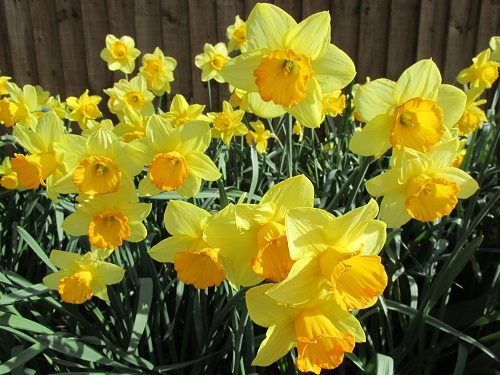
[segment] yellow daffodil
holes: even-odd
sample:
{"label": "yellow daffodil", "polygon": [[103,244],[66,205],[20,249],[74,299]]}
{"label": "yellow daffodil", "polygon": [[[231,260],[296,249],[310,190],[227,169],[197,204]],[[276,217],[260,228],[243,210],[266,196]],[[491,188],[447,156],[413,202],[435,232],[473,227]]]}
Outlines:
{"label": "yellow daffodil", "polygon": [[162,114],[160,116],[166,119],[174,128],[178,128],[180,126],[192,121],[200,121],[210,123],[210,121],[207,116],[202,115],[206,105],[194,104],[189,105],[186,99],[181,94],[176,94],[173,99],[169,111]]}
{"label": "yellow daffodil", "polygon": [[250,122],[250,125],[254,131],[250,130],[246,136],[247,145],[251,146],[253,141],[256,149],[259,154],[265,153],[268,144],[268,140],[271,136],[270,131],[265,129],[265,125],[259,120],[254,122]]}
{"label": "yellow daffodil", "polygon": [[470,67],[462,70],[457,77],[457,81],[462,84],[469,84],[471,88],[476,88],[485,89],[490,88],[497,79],[499,74],[498,70],[500,65],[500,62],[490,60],[491,49],[487,48],[472,59],[473,63]]}
{"label": "yellow daffodil", "polygon": [[117,135],[123,138],[126,143],[132,142],[133,140],[140,139],[144,138],[146,134],[146,127],[149,117],[142,116],[139,112],[129,107],[124,107],[124,117],[123,121],[118,124],[113,128],[112,132]]}
{"label": "yellow daffodil", "polygon": [[165,92],[170,93],[171,89],[170,82],[174,81],[173,71],[175,70],[177,63],[175,59],[171,57],[165,57],[162,51],[157,46],[153,54],[145,54],[142,59],[142,66],[139,74],[144,76],[146,80],[148,88],[157,96],[162,96]]}
{"label": "yellow daffodil", "polygon": [[43,283],[50,289],[58,291],[63,301],[68,303],[81,304],[95,296],[105,301],[109,302],[107,290],[107,285],[119,283],[123,278],[125,271],[120,267],[111,263],[102,261],[98,259],[90,252],[82,256],[78,254],[57,250],[52,250],[50,256],[50,260],[53,265],[61,269],[43,278]]}
{"label": "yellow daffodil", "polygon": [[58,192],[65,194],[72,193],[80,193],[95,196],[116,192],[121,187],[134,187],[132,178],[142,171],[145,160],[145,155],[143,151],[127,143],[120,141],[107,129],[101,128],[87,137],[68,135],[65,146],[56,145],[57,154],[65,165],[68,173],[58,181],[54,188]]}
{"label": "yellow daffodil", "polygon": [[281,182],[270,188],[264,195],[259,204],[239,204],[226,209],[226,212],[208,223],[205,229],[205,239],[212,247],[217,248],[228,266],[226,272],[228,281],[233,285],[240,285],[247,286],[256,284],[264,278],[268,278],[274,281],[280,281],[286,278],[293,262],[289,255],[287,235],[285,228],[285,216],[288,210],[297,207],[312,207],[314,202],[314,189],[310,181],[305,176],[300,175]]}
{"label": "yellow daffodil", "polygon": [[119,82],[114,84],[113,88],[104,90],[104,92],[110,96],[110,101],[108,104],[112,112],[118,115],[123,115],[123,111],[124,107],[130,107],[140,112],[144,116],[151,116],[155,111],[152,101],[155,97],[154,94],[147,89],[147,84],[146,79],[140,75],[133,78],[129,81],[125,79],[121,79]]}
{"label": "yellow daffodil", "polygon": [[98,105],[102,99],[100,96],[96,95],[89,96],[88,94],[89,90],[87,89],[79,98],[73,97],[68,97],[66,101],[68,108],[72,110],[70,114],[69,119],[77,122],[81,129],[86,129],[86,124],[88,120],[98,118],[103,116],[99,109]]}
{"label": "yellow daffodil", "polygon": [[12,77],[4,76],[0,76],[0,95],[8,95],[9,93],[6,88],[6,84],[11,78]]}
{"label": "yellow daffodil", "polygon": [[466,138],[460,140],[459,148],[458,148],[456,157],[452,164],[450,165],[451,167],[460,168],[460,166],[462,163],[467,151],[465,147],[467,140]]}
{"label": "yellow daffodil", "polygon": [[200,189],[202,179],[210,181],[217,180],[221,175],[213,161],[204,153],[210,144],[210,128],[206,123],[194,122],[188,126],[183,126],[179,128],[174,128],[164,119],[157,115],[152,115],[148,122],[146,131],[147,153],[148,166],[149,170],[145,178],[139,183],[139,194],[145,196],[155,195],[163,191],[175,191],[182,196],[188,198],[197,194]]}
{"label": "yellow daffodil", "polygon": [[490,40],[489,45],[491,50],[490,59],[491,61],[500,62],[500,36],[492,36]]}
{"label": "yellow daffodil", "polygon": [[241,136],[248,133],[248,128],[241,121],[245,113],[243,110],[234,110],[229,102],[225,101],[223,103],[223,112],[211,112],[206,115],[212,123],[213,127],[211,131],[213,138],[221,138],[226,145],[229,145],[233,136]]}
{"label": "yellow daffodil", "polygon": [[106,37],[106,48],[103,49],[100,54],[101,58],[108,63],[108,69],[112,71],[119,70],[126,74],[131,74],[135,67],[135,59],[140,55],[140,51],[136,49],[134,40],[128,36],[123,36],[119,39],[113,35],[109,34]]}
{"label": "yellow daffodil", "polygon": [[332,117],[335,117],[343,113],[343,112],[346,107],[346,96],[339,90],[331,93],[323,93],[322,100],[322,115],[323,121],[326,114]]}
{"label": "yellow daffodil", "polygon": [[338,217],[319,209],[309,208],[296,208],[288,212],[285,222],[291,258],[295,262],[287,278],[266,291],[270,297],[282,303],[301,303],[313,300],[324,291],[331,293],[334,300],[345,310],[357,310],[372,305],[376,298],[381,295],[387,284],[387,276],[378,254],[385,243],[386,235],[386,225],[381,221],[373,219],[378,215],[378,204],[372,199],[368,204]]}
{"label": "yellow daffodil", "polygon": [[459,135],[464,136],[468,135],[479,127],[482,123],[487,121],[484,111],[479,108],[479,106],[486,103],[486,99],[477,100],[479,96],[483,93],[484,89],[478,88],[472,88],[464,92],[467,97],[466,106],[464,112],[462,116],[456,125],[459,131]]}
{"label": "yellow daffodil", "polygon": [[365,342],[365,334],[358,320],[351,314],[343,309],[330,299],[318,298],[308,303],[297,305],[282,304],[269,297],[268,292],[274,284],[265,284],[250,289],[246,295],[246,302],[250,316],[255,323],[264,327],[269,327],[265,337],[252,364],[256,366],[268,366],[288,353],[293,347],[297,347],[298,354],[296,360],[297,368],[302,372],[312,371],[316,374],[320,373],[322,369],[334,369],[342,363],[345,352],[352,352],[356,342]]}
{"label": "yellow daffodil", "polygon": [[40,106],[39,106],[36,88],[30,85],[24,85],[22,91],[14,82],[6,82],[5,87],[9,94],[8,99],[4,98],[0,103],[0,120],[7,126],[12,126],[17,123],[28,128],[36,123],[37,119],[34,113]]}
{"label": "yellow daffodil", "polygon": [[351,82],[355,75],[355,68],[351,59],[342,51],[330,43],[331,37],[330,16],[328,12],[316,13],[298,24],[285,12],[272,4],[257,4],[250,13],[246,26],[249,47],[246,52],[226,63],[222,70],[223,78],[232,85],[248,92],[248,104],[251,111],[261,117],[276,117],[288,112],[305,126],[313,128],[320,126],[322,114],[321,109],[322,92],[332,92],[341,89]]}
{"label": "yellow daffodil", "polygon": [[226,63],[231,59],[228,55],[228,51],[226,46],[222,41],[214,46],[208,43],[205,43],[204,48],[204,52],[195,56],[195,65],[202,70],[201,80],[204,82],[208,81],[212,79],[220,83],[226,82],[221,74],[221,70]]}
{"label": "yellow daffodil", "polygon": [[83,137],[87,137],[101,129],[105,129],[111,132],[113,132],[113,131],[115,127],[113,123],[110,119],[104,119],[99,122],[95,120],[88,120],[87,123],[87,128],[82,131],[81,134]]}
{"label": "yellow daffodil", "polygon": [[374,197],[383,196],[380,215],[381,219],[387,223],[388,227],[398,227],[406,223],[412,218],[425,222],[433,221],[439,217],[449,215],[457,203],[459,199],[465,199],[475,193],[478,188],[477,182],[464,171],[450,166],[456,158],[459,145],[458,139],[454,138],[440,144],[428,153],[424,154],[411,149],[393,150],[392,167],[386,172],[367,181],[365,186],[369,193]]}
{"label": "yellow daffodil", "polygon": [[65,102],[61,102],[59,95],[55,97],[54,96],[50,96],[44,104],[44,106],[49,108],[56,113],[56,114],[60,119],[64,119],[68,117],[67,103]]}
{"label": "yellow daffodil", "polygon": [[198,289],[202,289],[220,284],[225,279],[225,272],[221,264],[221,258],[216,250],[206,243],[203,238],[203,231],[207,223],[212,217],[208,212],[187,202],[171,200],[165,210],[164,219],[165,227],[172,236],[163,240],[151,248],[148,252],[153,259],[162,262],[174,263],[178,279],[187,284],[191,284]]}
{"label": "yellow daffodil", "polygon": [[236,88],[230,85],[229,84],[229,89],[231,94],[230,98],[230,102],[241,109],[250,112],[248,108],[247,93],[246,91]]}
{"label": "yellow daffodil", "polygon": [[433,60],[421,60],[404,71],[396,83],[387,79],[377,79],[359,87],[354,98],[355,106],[360,116],[367,124],[352,136],[349,147],[351,151],[363,156],[381,156],[391,145],[400,150],[405,146],[421,152],[428,152],[439,142],[448,129],[452,128],[461,117],[465,107],[466,97],[463,91],[450,85],[442,85],[440,72]]}
{"label": "yellow daffodil", "polygon": [[17,189],[19,184],[16,172],[12,170],[11,162],[9,157],[5,157],[2,162],[0,169],[0,185],[4,188],[12,190]]}
{"label": "yellow daffodil", "polygon": [[63,123],[54,112],[45,112],[34,125],[29,129],[17,124],[14,129],[13,133],[30,155],[15,154],[15,158],[11,159],[12,170],[16,172],[19,184],[29,189],[36,189],[41,185],[46,186],[48,197],[57,203],[57,193],[54,188],[55,184],[66,175],[66,168],[61,162],[56,151],[57,145],[66,145],[66,136]]}
{"label": "yellow daffodil", "polygon": [[151,210],[151,204],[144,203],[140,203],[134,189],[122,188],[117,192],[99,196],[90,199],[82,200],[76,206],[76,211],[70,215],[63,221],[62,226],[65,232],[73,236],[78,236],[87,235],[89,239],[90,244],[98,248],[105,248],[111,250],[115,249],[117,246],[121,246],[124,240],[131,242],[138,242],[143,240],[147,234],[146,228],[142,222],[148,215]]}
{"label": "yellow daffodil", "polygon": [[226,31],[226,35],[229,41],[228,46],[228,51],[230,52],[234,50],[241,50],[242,53],[246,52],[248,48],[248,43],[246,35],[246,25],[244,21],[240,19],[239,14],[235,18],[235,23],[229,26]]}

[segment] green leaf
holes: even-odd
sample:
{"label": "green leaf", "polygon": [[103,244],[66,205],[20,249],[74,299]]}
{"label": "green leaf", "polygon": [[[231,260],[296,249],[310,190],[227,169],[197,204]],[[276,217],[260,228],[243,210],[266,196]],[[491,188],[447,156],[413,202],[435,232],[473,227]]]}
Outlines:
{"label": "green leaf", "polygon": [[147,322],[151,305],[153,289],[152,278],[141,278],[139,281],[139,292],[137,310],[131,335],[130,342],[128,347],[127,352],[133,352],[137,349],[142,335],[145,329]]}
{"label": "green leaf", "polygon": [[42,333],[51,334],[54,332],[46,327],[40,324],[27,319],[20,316],[4,312],[0,312],[0,326],[4,326],[20,330],[24,330],[36,333]]}
{"label": "green leaf", "polygon": [[5,305],[10,305],[16,302],[28,299],[48,292],[49,290],[44,284],[40,283],[17,291],[8,295],[4,295],[0,300],[0,306]]}
{"label": "green leaf", "polygon": [[392,358],[388,356],[378,353],[376,356],[377,368],[376,375],[390,375],[394,373],[394,362]]}
{"label": "green leaf", "polygon": [[14,356],[2,364],[0,366],[0,374],[6,374],[11,372],[15,369],[24,364],[42,352],[48,347],[40,343],[35,343],[27,349]]}
{"label": "green leaf", "polygon": [[23,228],[19,226],[18,225],[17,229],[22,238],[26,241],[26,242],[35,252],[38,256],[51,270],[56,271],[57,271],[57,267],[53,266],[48,257],[44,251],[32,236]]}

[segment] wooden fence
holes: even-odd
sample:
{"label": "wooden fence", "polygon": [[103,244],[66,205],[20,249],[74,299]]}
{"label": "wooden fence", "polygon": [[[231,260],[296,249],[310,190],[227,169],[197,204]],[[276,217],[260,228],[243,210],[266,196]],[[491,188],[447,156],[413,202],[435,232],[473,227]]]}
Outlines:
{"label": "wooden fence", "polygon": [[[100,59],[100,51],[105,45],[105,35],[110,33],[116,36],[129,35],[135,39],[137,48],[143,53],[151,53],[157,45],[169,56],[174,57],[178,63],[173,84],[173,93],[182,93],[200,103],[207,102],[207,87],[200,81],[201,71],[194,66],[194,57],[202,52],[204,43],[227,42],[225,32],[237,14],[245,20],[256,1],[249,0],[1,0],[0,5],[0,69],[3,75],[10,75],[18,85],[38,84],[64,99],[68,96],[79,96],[87,87],[92,94],[106,95],[101,90],[110,87],[124,75],[108,71],[106,63]],[[287,11],[298,21],[318,11],[329,10],[332,16],[332,42],[345,51],[355,62],[358,73],[357,81],[364,82],[366,77],[396,79],[403,70],[419,59],[432,57],[442,71],[444,82],[452,83],[460,69],[470,65],[472,57],[487,47],[491,36],[500,34],[500,0],[273,0],[275,4]],[[212,91],[215,98],[227,98],[227,87],[213,84]]]}

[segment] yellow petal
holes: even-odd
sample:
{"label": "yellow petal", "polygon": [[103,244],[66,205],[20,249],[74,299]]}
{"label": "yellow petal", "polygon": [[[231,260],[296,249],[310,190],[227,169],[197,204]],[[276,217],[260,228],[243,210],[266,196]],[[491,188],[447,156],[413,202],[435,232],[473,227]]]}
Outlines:
{"label": "yellow petal", "polygon": [[437,98],[436,103],[443,111],[443,122],[448,128],[452,128],[460,119],[464,111],[466,103],[467,97],[465,93],[461,90],[451,85],[444,84],[440,85]]}
{"label": "yellow petal", "polygon": [[449,167],[440,169],[436,176],[441,177],[454,181],[460,188],[460,190],[457,194],[457,198],[464,199],[468,198],[476,192],[479,188],[478,183],[468,174],[464,171],[457,168]]}
{"label": "yellow petal", "polygon": [[171,235],[187,235],[193,238],[201,238],[203,234],[203,228],[207,219],[211,216],[210,213],[190,203],[176,200],[170,200],[164,214],[164,219],[165,227]]}
{"label": "yellow petal", "polygon": [[368,122],[372,120],[380,114],[392,115],[395,109],[398,104],[395,100],[392,94],[393,89],[396,83],[393,81],[384,78],[382,79],[378,79],[359,86],[354,97],[354,105],[363,121]]}
{"label": "yellow petal", "polygon": [[208,181],[214,181],[218,179],[222,176],[212,160],[205,154],[201,152],[197,151],[192,151],[185,156],[186,163],[190,174]]}
{"label": "yellow petal", "polygon": [[438,90],[441,84],[441,75],[435,63],[431,59],[422,60],[414,64],[404,71],[394,86],[393,93],[395,99],[397,103],[401,104],[415,97],[421,97],[428,100],[436,100]]}
{"label": "yellow petal", "polygon": [[293,307],[286,306],[277,302],[269,296],[266,292],[276,284],[269,283],[267,284],[259,285],[247,291],[246,296],[246,303],[250,316],[255,323],[263,327],[269,327],[276,324],[281,320],[290,320],[298,313],[298,309]]}
{"label": "yellow petal", "polygon": [[322,93],[319,84],[313,76],[309,81],[307,89],[307,95],[303,100],[293,107],[287,109],[287,111],[299,121],[303,126],[311,128],[316,128],[320,126],[322,121],[321,102]]}
{"label": "yellow petal", "polygon": [[333,92],[341,89],[347,86],[354,78],[356,72],[354,64],[350,57],[343,51],[334,45],[330,44],[325,54],[311,62],[315,78],[318,82],[321,88],[322,92]]}
{"label": "yellow petal", "polygon": [[173,263],[175,254],[180,251],[185,250],[189,248],[193,241],[193,237],[186,235],[180,234],[178,235],[174,235],[165,239],[161,241],[150,249],[148,253],[153,259],[159,262],[166,262]]}
{"label": "yellow petal", "polygon": [[294,346],[295,338],[295,329],[293,323],[286,321],[281,321],[270,327],[266,333],[266,337],[260,346],[257,354],[255,358],[252,362],[252,366],[268,366],[275,362],[282,357],[287,354],[290,349]]}
{"label": "yellow petal", "polygon": [[380,208],[380,219],[386,223],[389,228],[394,228],[402,226],[410,220],[411,216],[407,213],[405,204],[407,197],[406,192],[402,191],[398,191],[384,196]]}
{"label": "yellow petal", "polygon": [[250,111],[254,113],[260,117],[267,118],[272,118],[281,116],[286,113],[283,107],[279,105],[276,105],[273,101],[265,102],[261,97],[259,93],[255,92],[250,92],[247,96],[248,106]]}
{"label": "yellow petal", "polygon": [[392,115],[379,115],[367,123],[361,130],[362,131],[355,132],[349,143],[349,149],[355,153],[364,156],[368,156],[372,155],[379,156],[383,154],[390,146],[390,137],[394,119]]}
{"label": "yellow petal", "polygon": [[[285,48],[291,48],[302,54],[306,54],[312,60],[319,58],[325,54],[330,44],[331,35],[330,16],[329,12],[325,11],[309,16],[297,25],[290,28],[283,37],[283,44]],[[310,37],[314,34],[314,38]]]}
{"label": "yellow petal", "polygon": [[249,51],[230,60],[225,64],[221,71],[221,74],[228,83],[242,90],[250,92],[257,92],[257,87],[253,73],[260,65],[263,56],[266,52],[270,52],[266,49],[257,49]]}

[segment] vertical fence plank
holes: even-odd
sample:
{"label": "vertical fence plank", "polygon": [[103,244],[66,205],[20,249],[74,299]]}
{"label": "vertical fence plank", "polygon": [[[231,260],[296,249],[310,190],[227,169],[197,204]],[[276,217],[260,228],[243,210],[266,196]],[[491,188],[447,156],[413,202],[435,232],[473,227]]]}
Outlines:
{"label": "vertical fence plank", "polygon": [[136,30],[138,30],[137,37],[137,45],[143,54],[146,53],[153,53],[156,47],[162,48],[163,44],[161,9],[161,5],[160,0],[135,0],[135,22]]}
{"label": "vertical fence plank", "polygon": [[26,84],[34,85],[39,83],[36,65],[36,57],[33,36],[33,32],[30,14],[30,2],[27,0],[18,0],[16,1],[4,1],[5,10],[5,14],[8,44],[11,48],[12,69],[13,81],[21,87]]}
{"label": "vertical fence plank", "polygon": [[454,82],[458,73],[464,68],[471,64],[471,58],[475,56],[475,44],[480,2],[473,0],[451,0],[448,30],[448,37],[445,64],[443,77],[445,82]]}
{"label": "vertical fence plank", "polygon": [[382,0],[374,2],[369,0],[362,0],[361,4],[360,23],[357,66],[358,68],[358,80],[364,83],[364,77],[368,76],[374,79],[386,76],[386,68],[388,41],[388,35],[390,11],[390,0]]}
{"label": "vertical fence plank", "polygon": [[396,80],[404,70],[416,61],[416,54],[414,46],[416,45],[417,41],[419,5],[420,0],[392,0],[391,7],[389,35],[387,58],[387,69],[386,74],[388,79]]}
{"label": "vertical fence plank", "polygon": [[95,94],[103,96],[103,101],[107,101],[107,96],[102,92],[103,88],[107,88],[112,87],[113,83],[112,74],[109,70],[107,64],[101,59],[100,54],[101,50],[105,47],[105,40],[106,36],[109,32],[108,16],[105,2],[91,0],[81,2],[82,12],[82,17],[84,29],[84,39],[87,62],[88,70],[88,75],[90,94]]}
{"label": "vertical fence plank", "polygon": [[478,53],[488,47],[491,36],[500,36],[500,1],[496,0],[483,0],[481,4],[481,8],[479,18],[475,52]]}
{"label": "vertical fence plank", "polygon": [[13,76],[13,69],[11,57],[11,48],[9,40],[6,36],[7,36],[8,31],[5,13],[5,3],[0,3],[0,35],[4,36],[2,43],[2,48],[0,48],[0,74],[4,76]]}
{"label": "vertical fence plank", "polygon": [[248,18],[248,16],[256,4],[260,2],[265,3],[273,3],[273,1],[271,0],[264,1],[254,0],[245,0],[245,18]]}
{"label": "vertical fence plank", "polygon": [[289,14],[296,20],[294,21],[300,22],[302,19],[302,2],[293,0],[274,0],[274,4],[279,7],[286,11]]}
{"label": "vertical fence plank", "polygon": [[302,14],[301,19],[304,19],[315,13],[322,11],[330,11],[330,13],[332,13],[330,9],[331,5],[331,1],[329,0],[317,0],[313,2],[311,1],[306,1],[302,3]]}
{"label": "vertical fence plank", "polygon": [[39,83],[44,89],[50,91],[52,95],[64,94],[64,82],[62,70],[60,47],[58,43],[53,43],[53,40],[59,40],[59,36],[55,8],[54,0],[39,0],[41,1],[31,2],[30,6],[37,65],[38,69]]}
{"label": "vertical fence plank", "polygon": [[174,75],[175,80],[172,83],[172,94],[183,94],[188,100],[193,97],[192,78],[191,46],[189,30],[189,9],[187,1],[166,0],[162,0],[161,6],[161,10],[163,42],[163,51],[166,56],[170,56],[176,59],[177,65]]}
{"label": "vertical fence plank", "polygon": [[85,52],[85,46],[83,42],[83,27],[81,9],[79,0],[65,0],[63,1],[55,1],[56,12],[58,24],[59,41],[63,76],[65,87],[64,91],[61,95],[61,101],[70,96],[80,96],[89,85],[87,75],[88,70]]}
{"label": "vertical fence plank", "polygon": [[[215,45],[218,41],[217,37],[216,14],[216,4],[215,0],[206,1],[202,0],[189,0],[189,17],[190,23],[189,28],[191,43],[191,58],[193,90],[194,99],[196,103],[209,104],[208,97],[207,82],[201,82],[201,70],[194,65],[194,59],[197,54],[203,53],[203,47],[206,42]],[[210,82],[212,99],[216,101],[219,96],[219,83],[215,82]],[[210,110],[219,111],[220,103],[212,102],[213,108]]]}
{"label": "vertical fence plank", "polygon": [[[331,12],[332,18],[332,43],[348,54],[355,64],[358,74],[356,80],[361,83],[365,82],[366,73],[364,72],[360,76],[358,65],[359,65],[358,58],[360,21],[361,0],[334,0],[332,3],[332,8]],[[360,59],[366,54],[361,52]]]}
{"label": "vertical fence plank", "polygon": [[416,48],[416,59],[419,60],[427,58],[431,58],[442,71],[444,64],[447,40],[448,26],[449,0],[422,0],[420,10],[418,37]]}

